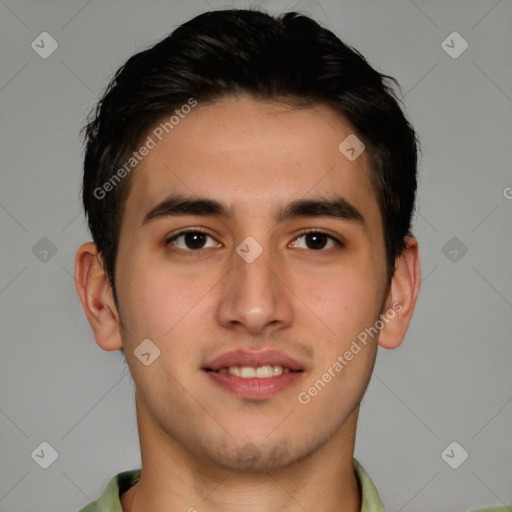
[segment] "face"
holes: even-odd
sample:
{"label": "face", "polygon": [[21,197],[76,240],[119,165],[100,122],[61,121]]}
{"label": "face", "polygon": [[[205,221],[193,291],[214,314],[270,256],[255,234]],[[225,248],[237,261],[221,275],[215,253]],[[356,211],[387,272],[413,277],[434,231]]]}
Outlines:
{"label": "face", "polygon": [[[116,279],[124,352],[132,374],[145,423],[198,458],[229,468],[275,469],[300,460],[339,438],[355,413],[370,378],[377,350],[377,338],[370,339],[350,361],[343,357],[359,334],[378,320],[386,293],[385,253],[382,223],[364,152],[352,162],[337,147],[354,130],[326,105],[300,110],[243,96],[208,105],[198,104],[143,160],[133,175],[123,215],[116,268]],[[161,352],[147,367],[133,353],[146,338]],[[204,202],[180,206],[177,198]],[[176,200],[156,209],[171,196]],[[307,391],[320,379],[315,392]],[[322,377],[330,369],[331,378]]]}

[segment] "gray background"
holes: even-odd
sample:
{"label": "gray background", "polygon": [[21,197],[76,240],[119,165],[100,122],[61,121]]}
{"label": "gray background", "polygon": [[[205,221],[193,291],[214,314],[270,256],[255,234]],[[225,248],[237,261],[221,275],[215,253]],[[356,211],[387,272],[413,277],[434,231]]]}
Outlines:
{"label": "gray background", "polygon": [[[414,231],[420,244],[423,281],[416,312],[402,347],[391,352],[380,348],[374,374],[362,406],[355,455],[374,480],[388,511],[451,512],[512,503],[512,280],[510,271],[512,200],[512,4],[510,0],[450,1],[421,0],[288,2],[262,2],[270,12],[298,9],[309,13],[362,53],[377,70],[395,76],[402,86],[407,115],[419,133],[424,150]],[[211,8],[246,7],[250,2],[190,1],[44,1],[0,0],[0,212],[1,234],[0,301],[1,312],[0,407],[0,512],[74,512],[99,496],[110,478],[120,471],[141,467],[133,397],[134,388],[121,352],[104,352],[96,345],[75,291],[73,280],[75,249],[90,237],[83,218],[79,195],[83,151],[78,133],[87,115],[115,70],[135,52],[152,45],[184,21]],[[470,455],[458,469],[452,469],[440,455],[451,442],[457,441]],[[46,30],[60,45],[51,56],[43,60],[30,44]],[[49,469],[42,469],[30,455],[46,440],[59,454]],[[455,30],[468,42],[468,50],[453,59],[440,44]],[[49,245],[49,238],[58,252],[43,254]],[[461,455],[457,447],[451,460]]]}

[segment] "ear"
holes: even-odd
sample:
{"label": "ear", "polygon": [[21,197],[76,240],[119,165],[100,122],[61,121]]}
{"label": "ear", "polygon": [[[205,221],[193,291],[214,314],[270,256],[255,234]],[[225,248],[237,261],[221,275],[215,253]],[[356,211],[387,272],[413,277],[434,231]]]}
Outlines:
{"label": "ear", "polygon": [[[383,315],[388,317],[388,322],[384,321],[384,327],[380,330],[378,343],[381,347],[389,349],[397,348],[402,342],[405,337],[415,307],[419,292],[421,281],[421,275],[418,244],[416,239],[411,237],[405,237],[406,247],[401,255],[396,261],[395,270],[390,286]],[[386,311],[390,312],[386,316]],[[394,310],[394,316],[391,315]]]}
{"label": "ear", "polygon": [[101,348],[107,351],[122,349],[118,312],[113,299],[112,291],[108,277],[104,270],[102,260],[96,246],[93,242],[87,242],[80,246],[76,254],[75,263],[75,287],[85,313],[93,331],[96,342]]}

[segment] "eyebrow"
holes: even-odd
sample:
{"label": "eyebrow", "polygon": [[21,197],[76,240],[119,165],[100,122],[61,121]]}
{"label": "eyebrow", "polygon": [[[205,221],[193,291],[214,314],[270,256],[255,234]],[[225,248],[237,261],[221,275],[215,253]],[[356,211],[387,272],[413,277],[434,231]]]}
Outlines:
{"label": "eyebrow", "polygon": [[[330,217],[353,222],[366,229],[366,220],[360,211],[346,199],[342,197],[337,197],[330,199],[300,199],[289,202],[280,210],[275,219],[278,224],[291,218],[302,217]],[[233,218],[232,210],[223,202],[208,198],[178,195],[171,195],[150,210],[143,219],[141,227],[152,220],[172,216],[189,215],[208,216],[228,218]]]}

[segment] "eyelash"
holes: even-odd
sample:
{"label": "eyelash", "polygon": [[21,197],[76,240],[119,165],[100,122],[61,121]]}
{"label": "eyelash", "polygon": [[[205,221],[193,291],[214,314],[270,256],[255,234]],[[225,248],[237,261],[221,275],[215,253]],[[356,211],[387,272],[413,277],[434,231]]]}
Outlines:
{"label": "eyelash", "polygon": [[[323,250],[323,248],[318,250],[310,249],[311,252],[323,252],[330,253],[334,249],[345,247],[345,243],[325,231],[313,228],[305,228],[299,232],[292,242],[305,235],[312,234],[324,235],[338,246]],[[165,245],[167,246],[180,237],[188,233],[200,233],[208,236],[214,239],[208,232],[198,228],[189,228],[181,231],[166,240]],[[172,250],[177,252],[186,253],[199,253],[203,249],[190,249],[186,250],[174,247]]]}

